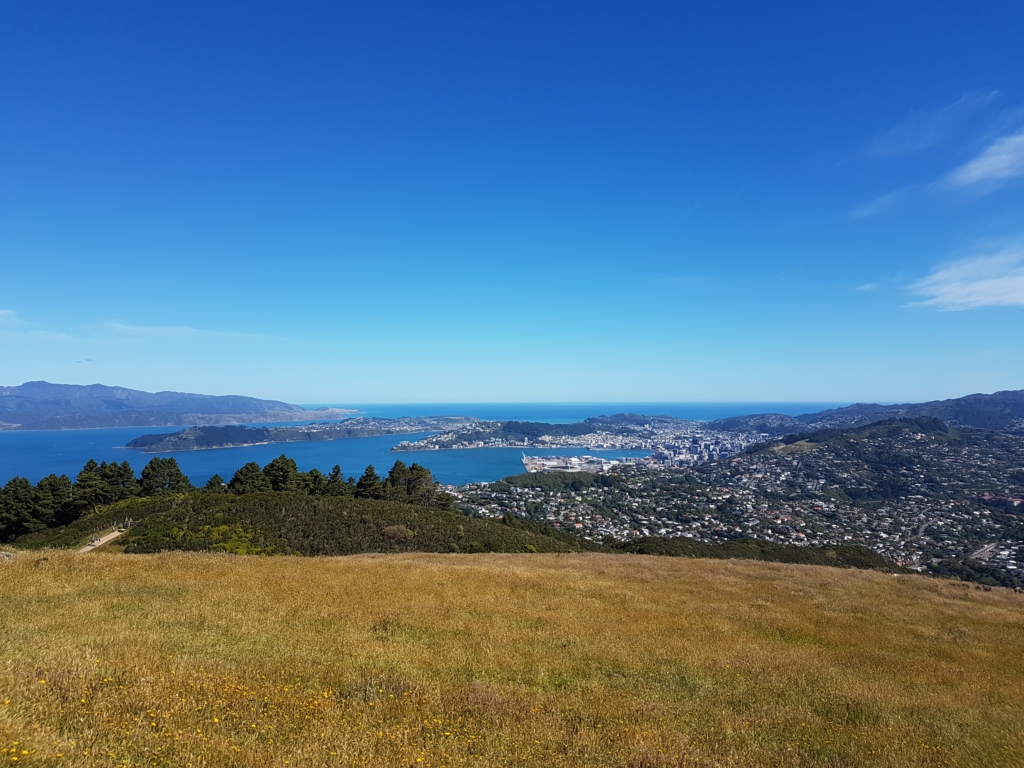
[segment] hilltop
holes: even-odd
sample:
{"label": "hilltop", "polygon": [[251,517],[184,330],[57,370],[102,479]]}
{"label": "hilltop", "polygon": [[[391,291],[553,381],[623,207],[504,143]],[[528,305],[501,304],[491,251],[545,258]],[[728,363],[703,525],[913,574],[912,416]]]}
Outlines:
{"label": "hilltop", "polygon": [[576,768],[679,768],[683,766],[900,767],[1019,766],[1024,760],[1019,713],[1024,709],[1024,598],[1012,592],[914,576],[750,562],[592,554],[480,555],[395,554],[341,558],[243,557],[175,552],[151,556],[49,552],[0,559],[0,613],[5,649],[0,747],[27,765],[302,766],[450,766]]}
{"label": "hilltop", "polygon": [[937,418],[950,425],[973,427],[1024,435],[1024,389],[984,394],[974,394],[958,398],[914,404],[879,405],[858,403],[846,407],[805,414],[793,417],[780,414],[754,414],[707,422],[708,428],[729,431],[757,431],[773,436],[823,429],[856,427],[892,418]]}
{"label": "hilltop", "polygon": [[234,395],[216,396],[176,392],[162,392],[152,393],[113,386],[52,384],[43,380],[12,387],[0,387],[0,429],[49,430],[136,426],[161,426],[266,422],[292,422],[339,417],[352,412],[325,408],[310,410],[283,402]]}

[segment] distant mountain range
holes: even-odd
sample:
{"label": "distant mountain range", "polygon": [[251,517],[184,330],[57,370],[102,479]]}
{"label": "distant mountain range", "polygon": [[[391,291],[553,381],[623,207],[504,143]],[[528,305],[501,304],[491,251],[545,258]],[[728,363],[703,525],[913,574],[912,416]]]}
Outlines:
{"label": "distant mountain range", "polygon": [[[47,430],[139,426],[201,426],[342,419],[355,411],[327,408],[311,410],[283,402],[240,396],[215,396],[173,392],[152,393],[97,384],[85,386],[30,382],[14,387],[0,387],[0,429]],[[706,422],[706,427],[724,431],[758,431],[773,437],[819,429],[853,427],[891,418],[932,416],[952,425],[982,428],[1024,435],[1024,389],[913,404],[880,405],[859,403],[846,407],[795,416],[773,413],[754,414]],[[506,429],[515,428],[525,434],[583,434],[599,430],[612,431],[642,422],[679,421],[666,417],[620,414],[567,425],[534,425],[516,422],[504,423]],[[375,434],[407,431],[388,424],[363,424],[351,421],[346,427],[373,428]]]}
{"label": "distant mountain range", "polygon": [[96,384],[87,386],[59,384],[38,381],[12,387],[0,387],[0,429],[47,430],[141,426],[221,425],[260,422],[296,422],[317,419],[340,418],[353,412],[328,408],[311,410],[283,402],[240,396],[216,396],[174,392],[153,393]]}
{"label": "distant mountain range", "polygon": [[860,404],[792,417],[781,414],[757,414],[718,420],[707,423],[709,427],[726,431],[759,431],[774,436],[828,428],[855,427],[891,418],[913,418],[924,416],[937,418],[950,425],[974,427],[1024,435],[1024,390],[999,391],[992,394],[974,394],[959,398],[915,404],[880,405],[876,404]]}

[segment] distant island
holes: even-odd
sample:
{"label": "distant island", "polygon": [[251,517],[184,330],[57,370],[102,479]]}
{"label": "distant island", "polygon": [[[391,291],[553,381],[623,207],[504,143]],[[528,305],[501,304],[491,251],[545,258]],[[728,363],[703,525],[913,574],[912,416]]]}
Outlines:
{"label": "distant island", "polygon": [[387,435],[418,433],[462,428],[478,421],[470,417],[454,416],[408,417],[393,419],[366,417],[348,418],[338,422],[318,423],[286,427],[196,426],[170,434],[146,434],[131,441],[124,446],[150,453],[240,447],[272,443],[319,441]]}
{"label": "distant island", "polygon": [[356,411],[332,408],[309,409],[282,402],[235,395],[217,396],[175,392],[147,392],[98,384],[83,386],[35,381],[12,387],[0,387],[0,430],[58,430],[94,428],[239,424],[259,422],[295,422],[343,418]]}

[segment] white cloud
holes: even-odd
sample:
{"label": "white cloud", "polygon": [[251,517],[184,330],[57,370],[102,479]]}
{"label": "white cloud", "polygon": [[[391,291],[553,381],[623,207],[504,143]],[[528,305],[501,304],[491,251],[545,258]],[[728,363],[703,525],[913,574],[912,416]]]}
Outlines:
{"label": "white cloud", "polygon": [[983,150],[976,158],[955,169],[936,181],[925,185],[913,185],[887,193],[857,208],[850,213],[851,218],[863,218],[886,213],[902,205],[909,200],[916,200],[928,194],[948,193],[952,190],[973,191],[983,193],[989,191],[1001,182],[1024,176],[1024,129],[1015,133],[1000,137]]}
{"label": "white cloud", "polygon": [[857,287],[856,290],[861,291],[874,291],[879,286],[875,283],[867,283]]}
{"label": "white cloud", "polygon": [[930,274],[912,285],[910,289],[925,299],[916,306],[931,306],[946,310],[960,310],[993,306],[1024,306],[1024,246],[1014,245],[990,254],[974,256],[941,264]]}
{"label": "white cloud", "polygon": [[211,341],[224,343],[265,342],[286,341],[283,337],[240,332],[209,330],[185,326],[152,326],[134,325],[111,321],[93,323],[65,331],[49,328],[39,323],[26,321],[11,310],[0,309],[0,331],[6,338],[25,338],[86,344],[130,344],[151,341],[161,341],[166,343]]}
{"label": "white cloud", "polygon": [[228,341],[250,340],[257,341],[281,340],[281,337],[228,331],[214,331],[185,326],[147,326],[126,324],[115,321],[107,321],[90,326],[86,329],[93,335],[112,340],[163,340],[167,341],[180,340],[217,339]]}
{"label": "white cloud", "polygon": [[909,154],[925,150],[940,145],[951,138],[962,121],[972,113],[986,106],[998,96],[998,90],[987,93],[968,93],[955,102],[939,109],[914,112],[898,125],[877,138],[866,151],[867,156],[883,157]]}
{"label": "white cloud", "polygon": [[38,340],[56,340],[63,341],[71,339],[65,334],[46,330],[37,324],[23,319],[15,310],[0,309],[0,335],[7,339],[30,338]]}
{"label": "white cloud", "polygon": [[850,213],[851,218],[863,218],[885,213],[898,207],[901,203],[920,189],[920,185],[913,185],[883,195],[861,206]]}
{"label": "white cloud", "polygon": [[946,185],[961,188],[979,184],[998,182],[1024,176],[1024,129],[1014,134],[1001,137],[987,147],[979,156],[951,172],[946,178]]}

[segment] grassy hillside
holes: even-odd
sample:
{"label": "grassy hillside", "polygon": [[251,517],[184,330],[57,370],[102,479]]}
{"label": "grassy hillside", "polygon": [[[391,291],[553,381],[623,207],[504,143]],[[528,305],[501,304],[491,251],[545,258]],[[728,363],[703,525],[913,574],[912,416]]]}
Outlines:
{"label": "grassy hillside", "polygon": [[621,768],[715,765],[774,766],[1010,766],[1024,763],[1024,597],[920,577],[763,563],[615,555],[378,555],[344,558],[246,558],[177,552],[145,557],[48,551],[0,562],[0,617],[5,651],[0,696],[0,749],[23,765],[120,766],[587,766]]}

